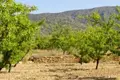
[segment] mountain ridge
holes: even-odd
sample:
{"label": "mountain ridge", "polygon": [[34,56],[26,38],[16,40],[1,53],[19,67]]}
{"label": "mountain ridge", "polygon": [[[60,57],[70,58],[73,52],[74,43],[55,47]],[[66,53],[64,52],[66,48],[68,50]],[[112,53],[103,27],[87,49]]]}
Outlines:
{"label": "mountain ridge", "polygon": [[90,15],[92,12],[97,11],[98,11],[101,16],[106,16],[107,18],[110,14],[115,13],[117,13],[116,8],[116,6],[106,6],[102,7],[98,7],[89,9],[87,9],[73,10],[61,12],[59,13],[48,13],[34,14],[29,14],[29,16],[30,20],[35,21],[42,20],[40,19],[45,19],[46,21],[47,26],[46,24],[45,26],[51,27],[56,24],[58,23],[62,24],[66,24],[71,26],[75,28],[85,28],[86,26],[85,27],[86,23],[86,21],[87,20],[78,18],[79,15],[83,16],[86,15]]}

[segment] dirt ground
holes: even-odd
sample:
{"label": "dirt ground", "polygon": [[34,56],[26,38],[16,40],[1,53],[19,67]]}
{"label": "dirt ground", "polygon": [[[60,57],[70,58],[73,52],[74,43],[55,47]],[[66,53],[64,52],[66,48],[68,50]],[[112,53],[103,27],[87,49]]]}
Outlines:
{"label": "dirt ground", "polygon": [[7,73],[5,69],[4,68],[0,74],[0,80],[120,80],[120,65],[116,63],[101,63],[98,70],[95,70],[95,63],[89,63],[81,65],[78,63],[46,63],[48,64],[44,63],[38,64],[30,62],[28,62],[24,64],[22,63],[18,64],[15,68],[12,69],[11,73]]}

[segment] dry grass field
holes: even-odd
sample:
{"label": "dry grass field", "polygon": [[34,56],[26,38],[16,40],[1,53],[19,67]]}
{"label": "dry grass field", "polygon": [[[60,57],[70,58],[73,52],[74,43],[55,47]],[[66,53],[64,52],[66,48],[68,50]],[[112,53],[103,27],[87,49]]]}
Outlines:
{"label": "dry grass field", "polygon": [[[3,69],[0,73],[0,80],[120,80],[120,64],[119,66],[118,62],[112,61],[113,62],[108,61],[110,62],[101,62],[99,66],[99,69],[97,70],[95,70],[95,63],[89,63],[85,64],[85,63],[82,65],[78,63],[34,63],[30,61],[25,62],[27,63],[22,63],[22,62],[18,64],[14,69],[13,67],[11,73],[7,73],[5,69]],[[36,51],[39,52],[41,54],[47,52],[48,54],[48,51]]]}
{"label": "dry grass field", "polygon": [[120,79],[115,79],[120,77],[120,65],[119,65],[116,63],[101,63],[99,69],[97,70],[93,69],[95,68],[95,64],[94,63],[90,63],[81,65],[78,63],[46,63],[48,64],[44,63],[38,64],[30,62],[28,62],[24,64],[22,63],[18,64],[17,67],[13,68],[11,72],[12,73],[7,73],[6,70],[3,69],[1,73],[0,74],[0,80],[120,80]]}

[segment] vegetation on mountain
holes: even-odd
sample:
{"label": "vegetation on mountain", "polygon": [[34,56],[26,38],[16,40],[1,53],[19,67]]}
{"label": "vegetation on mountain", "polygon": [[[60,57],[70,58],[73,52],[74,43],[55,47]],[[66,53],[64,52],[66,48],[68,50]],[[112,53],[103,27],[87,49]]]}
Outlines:
{"label": "vegetation on mountain", "polygon": [[79,15],[82,16],[90,15],[92,13],[96,11],[98,11],[98,12],[101,16],[107,18],[107,20],[109,16],[114,13],[117,13],[116,7],[115,6],[111,7],[109,6],[105,6],[107,7],[101,7],[89,9],[78,10],[64,11],[66,12],[56,13],[48,13],[34,14],[29,14],[29,16],[30,20],[34,21],[38,21],[42,19],[45,19],[46,20],[46,24],[48,25],[43,25],[48,28],[45,29],[44,27],[45,31],[44,29],[43,31],[45,34],[47,30],[48,33],[52,26],[55,25],[59,23],[63,25],[68,25],[74,28],[75,29],[79,29],[77,28],[81,29],[85,29],[86,28],[87,20],[88,19],[81,19],[78,17]]}

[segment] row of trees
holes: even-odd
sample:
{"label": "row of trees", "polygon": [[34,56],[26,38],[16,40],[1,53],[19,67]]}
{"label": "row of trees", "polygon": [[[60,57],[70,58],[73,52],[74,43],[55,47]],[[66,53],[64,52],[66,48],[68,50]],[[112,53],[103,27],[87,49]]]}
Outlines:
{"label": "row of trees", "polygon": [[[120,39],[119,27],[120,27],[119,21],[120,17],[120,11],[118,7],[117,8],[118,14],[112,14],[108,19],[101,16],[100,15],[98,12],[95,12],[88,16],[83,17],[86,18],[88,21],[88,25],[86,29],[84,30],[72,30],[72,28],[65,25],[56,25],[52,32],[49,36],[45,36],[41,37],[38,41],[38,48],[43,49],[62,49],[64,55],[66,52],[67,54],[71,54],[70,53],[78,57],[80,57],[80,64],[81,62],[81,65],[85,58],[89,61],[92,59],[96,61],[96,69],[98,69],[98,66],[99,62],[106,53],[110,50],[112,53],[120,55],[119,53]],[[77,50],[77,53],[72,53],[72,50],[75,49]],[[43,38],[45,39],[42,39]]]}
{"label": "row of trees", "polygon": [[0,47],[0,52],[1,56],[0,65],[0,70],[3,68],[8,68],[10,73],[10,70],[13,63],[15,67],[16,66],[18,62],[24,58],[24,57],[29,51],[30,50],[36,46],[37,43],[38,48],[43,49],[62,49],[64,54],[67,53],[71,53],[72,48],[77,50],[77,52],[76,54],[72,53],[73,54],[76,56],[81,57],[81,65],[83,61],[83,60],[86,56],[93,59],[97,61],[96,70],[98,67],[99,61],[105,54],[108,50],[109,50],[115,53],[119,53],[119,49],[120,39],[119,29],[120,25],[119,23],[120,17],[120,11],[117,7],[118,13],[119,14],[111,15],[108,20],[102,17],[97,13],[96,12],[89,16],[87,16],[87,18],[90,23],[86,29],[84,30],[72,30],[72,28],[68,28],[67,26],[63,25],[64,26],[59,25],[55,25],[57,26],[53,29],[51,34],[46,36],[42,36],[42,35],[39,37],[37,36],[39,28],[41,27],[39,27],[43,22],[44,21],[37,22],[33,22],[28,19],[28,15],[31,11],[36,10],[36,7],[32,6],[27,6],[20,3],[17,3],[13,0],[0,0]]}

